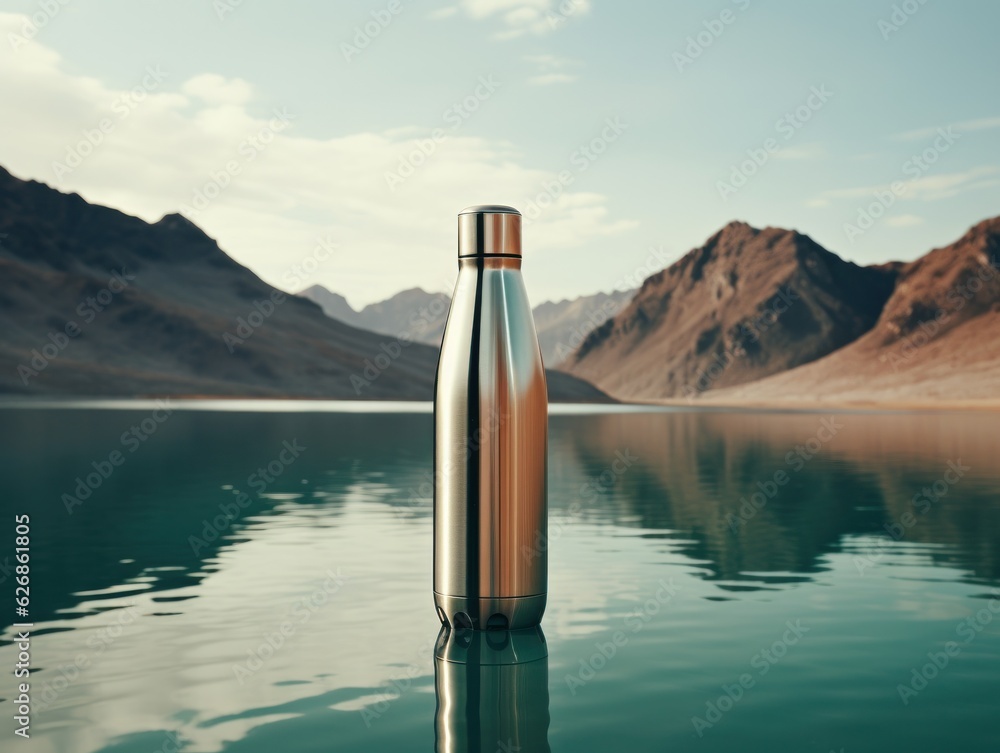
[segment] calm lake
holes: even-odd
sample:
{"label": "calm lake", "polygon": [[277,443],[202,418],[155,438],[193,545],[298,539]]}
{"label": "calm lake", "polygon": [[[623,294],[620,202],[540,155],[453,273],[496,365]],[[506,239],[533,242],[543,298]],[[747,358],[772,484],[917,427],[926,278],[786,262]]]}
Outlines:
{"label": "calm lake", "polygon": [[[0,747],[62,753],[185,751],[567,751],[917,751],[996,750],[1000,739],[1000,420],[991,413],[810,413],[554,408],[550,421],[549,597],[542,649],[509,666],[434,663],[439,628],[431,597],[431,428],[429,405],[173,402],[165,409],[151,402],[0,406],[2,644],[0,648]],[[30,742],[14,738],[14,515],[30,515],[32,656]]]}

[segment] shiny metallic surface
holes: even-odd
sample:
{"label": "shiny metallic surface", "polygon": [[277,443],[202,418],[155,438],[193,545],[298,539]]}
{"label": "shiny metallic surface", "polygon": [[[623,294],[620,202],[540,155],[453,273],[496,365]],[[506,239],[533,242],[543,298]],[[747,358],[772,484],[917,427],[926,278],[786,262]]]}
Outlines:
{"label": "shiny metallic surface", "polygon": [[496,205],[486,205],[468,208],[459,215],[458,257],[502,255],[521,256],[521,215],[513,208]]}
{"label": "shiny metallic surface", "polygon": [[454,630],[442,625],[435,644],[434,654],[436,659],[459,664],[468,664],[473,663],[484,666],[525,664],[547,658],[547,645],[544,634],[540,626],[512,631],[488,631]]}
{"label": "shiny metallic surface", "polygon": [[484,629],[490,628],[489,620],[496,615],[502,615],[507,621],[496,625],[498,629],[516,630],[540,624],[545,609],[547,596],[543,594],[534,596],[507,598],[487,598],[471,599],[465,596],[447,596],[435,592],[435,604],[442,609],[449,625],[453,623],[455,615],[464,613],[469,616],[472,625]]}
{"label": "shiny metallic surface", "polygon": [[475,205],[466,208],[459,212],[459,216],[470,214],[521,214],[518,210],[512,207],[504,205]]}
{"label": "shiny metallic surface", "polygon": [[549,723],[548,664],[546,644],[540,628],[518,631],[454,631],[445,626],[441,629],[435,649],[435,684],[437,707],[435,716],[436,750],[440,753],[479,753],[506,750],[545,753],[550,750],[547,737]]}
{"label": "shiny metallic surface", "polygon": [[547,587],[547,504],[546,491],[547,397],[545,376],[531,312],[521,275],[520,256],[485,256],[474,253],[459,259],[459,275],[442,343],[435,390],[434,515],[434,594],[439,616],[448,625],[514,630],[539,624],[544,610]]}

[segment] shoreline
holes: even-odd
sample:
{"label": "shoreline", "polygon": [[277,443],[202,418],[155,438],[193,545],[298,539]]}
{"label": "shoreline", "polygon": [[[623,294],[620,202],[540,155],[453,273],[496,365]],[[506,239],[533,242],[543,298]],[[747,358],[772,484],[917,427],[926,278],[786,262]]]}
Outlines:
{"label": "shoreline", "polygon": [[654,406],[743,410],[809,412],[821,412],[825,410],[891,412],[951,412],[980,410],[991,411],[1000,411],[1000,398],[980,398],[960,400],[928,400],[912,399],[883,401],[873,400],[831,399],[815,400],[797,398],[781,400],[756,399],[743,401],[720,399],[700,399],[696,401],[669,399],[641,401],[641,403]]}
{"label": "shoreline", "polygon": [[[675,409],[694,412],[703,411],[778,412],[821,413],[826,411],[896,413],[921,412],[960,412],[977,411],[1000,412],[1000,398],[984,398],[953,400],[929,400],[911,399],[890,401],[838,399],[809,400],[800,398],[779,400],[756,399],[747,401],[703,398],[695,401],[680,399],[619,400],[614,402],[594,402],[550,401],[550,407],[568,408],[574,406],[612,409],[616,407],[631,412],[644,409]],[[320,397],[211,395],[197,394],[149,394],[114,396],[0,394],[0,408],[33,407],[71,407],[83,404],[112,404],[147,403],[166,400],[193,403],[226,403],[269,404],[274,407],[283,404],[342,404],[363,412],[365,405],[384,407],[390,404],[413,407],[433,404],[430,400],[324,398]]]}

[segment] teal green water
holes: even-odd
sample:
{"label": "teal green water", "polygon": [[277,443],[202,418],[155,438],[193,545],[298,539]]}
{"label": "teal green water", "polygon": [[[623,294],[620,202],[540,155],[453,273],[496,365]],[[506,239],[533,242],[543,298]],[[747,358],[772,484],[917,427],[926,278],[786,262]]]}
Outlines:
{"label": "teal green water", "polygon": [[[550,596],[543,625],[549,656],[515,683],[498,683],[491,705],[439,703],[432,650],[438,630],[431,599],[431,415],[420,406],[208,405],[154,415],[153,408],[0,408],[0,466],[3,482],[0,559],[13,555],[14,513],[31,519],[32,719],[29,743],[13,738],[13,579],[3,570],[1,748],[78,753],[97,751],[431,751],[438,745],[484,751],[775,751],[996,750],[1000,734],[1000,422],[992,414],[813,414],[669,411],[559,412],[550,419]],[[469,740],[476,723],[508,739]]]}

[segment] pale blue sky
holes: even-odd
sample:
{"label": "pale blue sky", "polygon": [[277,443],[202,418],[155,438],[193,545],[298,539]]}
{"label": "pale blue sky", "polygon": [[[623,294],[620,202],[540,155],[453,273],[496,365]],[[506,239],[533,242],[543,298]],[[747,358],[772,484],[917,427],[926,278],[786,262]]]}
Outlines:
{"label": "pale blue sky", "polygon": [[[312,254],[312,239],[326,236],[340,248],[302,283],[322,282],[360,306],[412,285],[445,290],[454,272],[454,215],[467,203],[509,203],[523,209],[565,170],[561,201],[526,228],[526,276],[533,301],[613,289],[644,265],[652,245],[671,261],[733,219],[797,229],[858,264],[912,258],[956,238],[973,223],[1000,213],[999,4],[977,0],[898,3],[917,10],[894,32],[879,21],[892,21],[894,3],[876,0],[659,2],[564,1],[569,16],[555,24],[561,0],[399,1],[398,11],[361,52],[347,61],[341,46],[390,1],[286,2],[242,1],[220,19],[211,0],[69,2],[23,46],[11,41],[24,19],[4,15],[0,95],[6,103],[0,130],[0,162],[18,175],[52,183],[151,220],[193,202],[193,192],[235,157],[241,170],[216,200],[192,215],[230,254],[281,287],[295,264]],[[239,144],[266,123],[276,107],[296,117],[253,161],[240,157]],[[114,128],[79,166],[59,177],[53,165],[105,116]],[[438,127],[446,134],[423,165],[393,190],[385,176]],[[852,239],[844,226],[896,180],[904,186],[872,228]],[[723,198],[719,187],[751,151],[769,148],[774,151],[740,189]],[[151,64],[167,74],[124,118],[115,97],[141,83]],[[609,119],[627,126],[592,163],[576,151],[603,132]],[[723,30],[681,71],[675,58],[707,25]],[[42,3],[7,0],[0,7],[5,14],[37,14]],[[463,119],[453,108],[479,88],[478,109]],[[810,118],[798,127],[782,117],[802,106]],[[951,124],[957,137],[938,141],[933,129]],[[934,164],[906,163],[928,148]]]}

